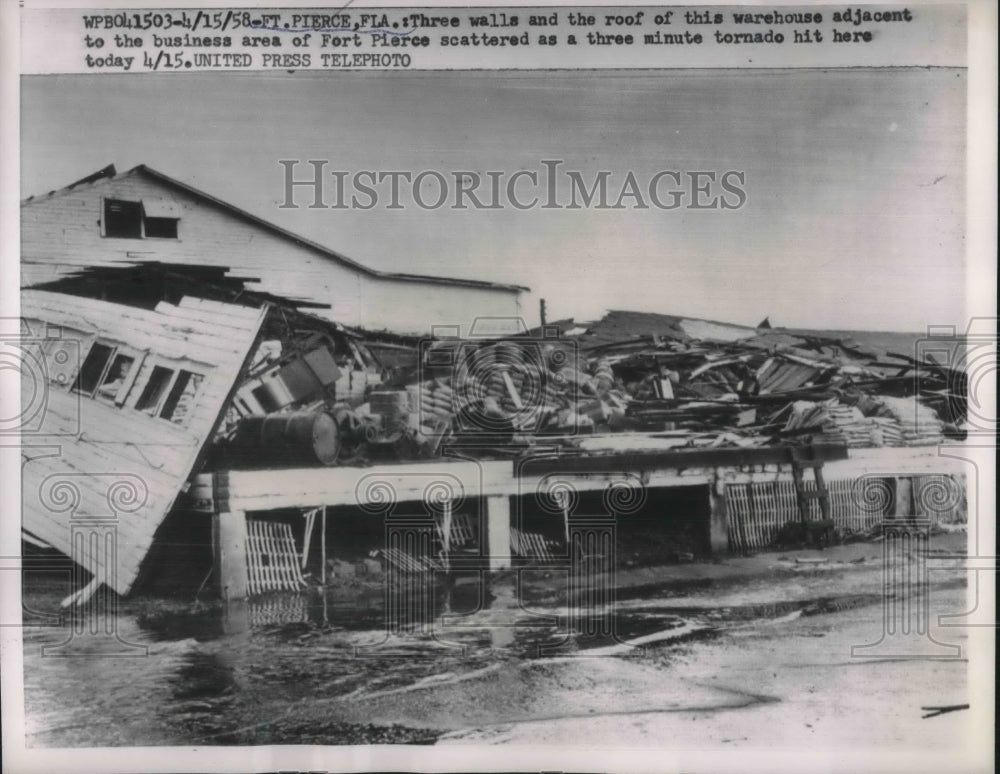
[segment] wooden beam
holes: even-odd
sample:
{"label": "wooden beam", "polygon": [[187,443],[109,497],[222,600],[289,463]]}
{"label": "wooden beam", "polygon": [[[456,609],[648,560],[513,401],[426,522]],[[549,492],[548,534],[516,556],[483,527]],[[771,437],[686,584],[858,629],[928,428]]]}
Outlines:
{"label": "wooden beam", "polygon": [[303,545],[301,560],[301,566],[304,572],[307,567],[311,538],[315,523],[316,509],[312,509],[306,513],[305,517]]}
{"label": "wooden beam", "polygon": [[88,602],[100,586],[102,581],[99,577],[95,576],[88,584],[69,595],[60,602],[60,607],[65,608],[72,606],[81,607]]}
{"label": "wooden beam", "polygon": [[492,496],[485,499],[487,535],[486,548],[489,558],[489,568],[491,572],[495,572],[510,569],[511,565],[511,550],[510,543],[511,513],[509,496]]}
{"label": "wooden beam", "polygon": [[325,506],[321,509],[321,583],[324,588],[326,585],[327,551],[326,547],[327,523],[327,510]]}
{"label": "wooden beam", "polygon": [[725,553],[729,550],[728,524],[728,512],[725,491],[726,482],[721,476],[717,476],[715,480],[707,486],[709,505],[708,538],[710,553],[714,555]]}
{"label": "wooden beam", "polygon": [[247,527],[245,512],[240,511],[216,513],[213,519],[214,543],[216,552],[215,561],[216,574],[219,579],[221,597],[227,601],[247,598],[248,594]]}
{"label": "wooden beam", "polygon": [[[464,497],[514,496],[535,491],[546,472],[506,460],[473,461],[441,459],[433,462],[399,462],[368,468],[351,467],[220,471],[195,477],[192,490],[198,496],[212,496],[216,510],[266,511],[281,508],[306,508],[367,505],[365,479],[373,475],[391,487],[398,502],[421,502],[427,475],[453,477],[461,483]],[[825,474],[831,480],[854,478],[863,475],[883,475],[887,477],[965,473],[965,468],[960,461],[939,456],[934,448],[851,449],[848,459],[825,462]],[[711,484],[719,469],[725,470],[727,483],[744,484],[793,480],[790,465],[773,462],[750,465],[720,464],[678,468],[665,461],[640,467],[643,484],[650,489]],[[616,461],[601,456],[598,466],[582,464],[581,458],[554,458],[566,464],[563,475],[570,476],[578,491],[599,491],[634,471],[634,455],[620,455]]]}
{"label": "wooden beam", "polygon": [[[724,447],[686,450],[638,451],[634,452],[601,454],[597,453],[585,456],[573,455],[528,458],[520,469],[525,473],[549,474],[559,472],[589,472],[640,468],[645,469],[677,469],[728,466],[743,466],[773,464],[791,464],[793,452],[791,447],[728,448]],[[847,446],[818,444],[794,450],[801,462],[848,459]]]}

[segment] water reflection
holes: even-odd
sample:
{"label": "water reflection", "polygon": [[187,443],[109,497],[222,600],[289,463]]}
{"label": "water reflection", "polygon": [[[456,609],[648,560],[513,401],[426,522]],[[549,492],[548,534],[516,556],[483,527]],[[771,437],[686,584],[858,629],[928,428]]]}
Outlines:
{"label": "water reflection", "polygon": [[[44,659],[39,647],[63,639],[64,629],[34,626],[25,631],[25,671],[29,705],[38,720],[30,740],[35,744],[197,744],[302,742],[305,738],[343,744],[365,739],[389,741],[427,741],[427,728],[373,726],[370,721],[397,696],[413,696],[414,706],[451,683],[485,675],[508,695],[530,706],[533,687],[516,668],[516,663],[552,655],[571,656],[605,644],[574,630],[574,608],[564,592],[532,591],[515,574],[489,584],[476,576],[434,585],[427,616],[403,628],[390,626],[384,589],[338,588],[268,595],[242,602],[186,604],[159,600],[130,600],[119,614],[119,631],[131,640],[148,644],[148,657],[123,664],[121,659]],[[664,631],[687,631],[693,625],[717,626],[720,611],[671,608],[669,598],[630,598],[614,610],[594,609],[601,625],[613,619],[616,634],[623,639],[648,637]],[[773,610],[727,611],[734,621],[785,611],[778,605]]]}

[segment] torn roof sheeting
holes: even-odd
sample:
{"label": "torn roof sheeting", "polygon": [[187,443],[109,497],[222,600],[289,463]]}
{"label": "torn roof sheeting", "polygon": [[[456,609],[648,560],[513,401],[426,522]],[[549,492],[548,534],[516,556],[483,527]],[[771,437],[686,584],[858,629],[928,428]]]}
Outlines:
{"label": "torn roof sheeting", "polygon": [[[22,436],[23,476],[23,529],[59,549],[120,594],[129,591],[158,528],[193,469],[201,451],[212,434],[232,388],[256,340],[266,310],[185,297],[175,306],[161,302],[154,311],[56,293],[26,290],[20,295],[27,361],[35,366],[22,369],[22,406],[33,407],[38,426]],[[79,538],[80,530],[115,536],[112,542]]]}

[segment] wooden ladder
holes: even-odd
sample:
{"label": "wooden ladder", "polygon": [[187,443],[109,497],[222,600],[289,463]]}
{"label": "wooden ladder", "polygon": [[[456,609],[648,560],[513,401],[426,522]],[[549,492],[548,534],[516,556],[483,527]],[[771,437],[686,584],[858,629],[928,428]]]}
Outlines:
{"label": "wooden ladder", "polygon": [[[818,500],[819,502],[822,519],[826,521],[831,520],[829,492],[822,472],[823,461],[804,459],[793,449],[792,456],[792,471],[797,503],[801,520],[804,524],[810,520],[810,509],[809,504],[811,500]],[[804,472],[808,469],[812,469],[816,487],[815,490],[806,490],[805,485]]]}

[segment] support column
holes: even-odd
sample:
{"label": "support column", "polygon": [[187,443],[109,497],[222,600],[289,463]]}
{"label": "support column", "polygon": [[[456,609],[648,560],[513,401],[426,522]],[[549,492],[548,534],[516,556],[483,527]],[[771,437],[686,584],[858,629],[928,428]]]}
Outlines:
{"label": "support column", "polygon": [[510,530],[510,498],[506,495],[490,496],[485,498],[487,537],[485,548],[489,557],[489,571],[494,572],[509,569],[511,565]]}
{"label": "support column", "polygon": [[245,513],[241,511],[216,513],[213,517],[213,524],[215,555],[214,560],[221,596],[225,600],[245,599],[248,595],[247,526]]}
{"label": "support column", "polygon": [[729,550],[728,519],[727,501],[725,495],[725,480],[717,475],[710,483],[708,487],[709,495],[709,521],[708,525],[710,554],[715,555],[725,553]]}

